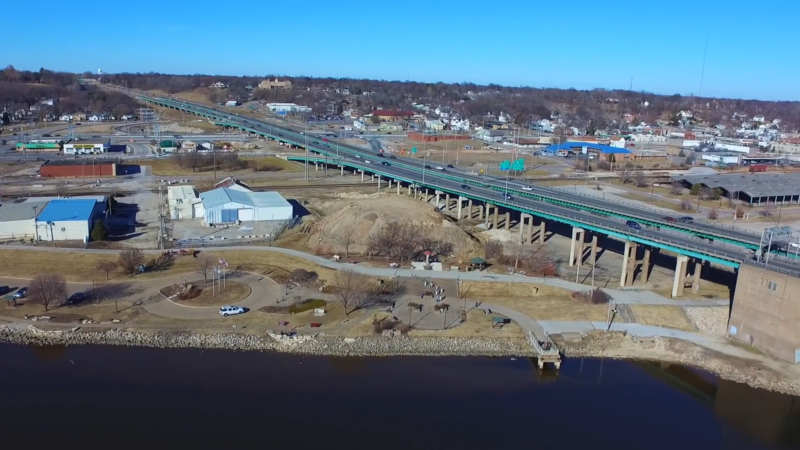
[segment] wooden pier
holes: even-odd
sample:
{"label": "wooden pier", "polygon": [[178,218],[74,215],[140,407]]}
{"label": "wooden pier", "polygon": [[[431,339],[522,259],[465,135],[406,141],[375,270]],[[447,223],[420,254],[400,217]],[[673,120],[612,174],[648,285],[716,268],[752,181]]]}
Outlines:
{"label": "wooden pier", "polygon": [[528,332],[528,339],[535,350],[539,369],[543,369],[546,364],[553,364],[555,369],[560,369],[561,361],[561,355],[559,350],[555,343],[546,334],[543,340],[539,340],[532,332]]}

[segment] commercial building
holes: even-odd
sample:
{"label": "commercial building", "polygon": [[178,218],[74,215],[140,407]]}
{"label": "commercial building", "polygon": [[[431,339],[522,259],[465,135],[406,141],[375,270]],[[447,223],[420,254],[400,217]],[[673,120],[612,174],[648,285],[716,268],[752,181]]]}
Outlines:
{"label": "commercial building", "polygon": [[40,177],[55,178],[89,177],[93,178],[108,177],[113,177],[117,175],[117,160],[97,160],[92,159],[88,160],[50,160],[45,162],[40,168]]}
{"label": "commercial building", "polygon": [[271,112],[281,113],[292,112],[311,112],[312,108],[306,106],[302,106],[292,103],[267,103],[266,105]]}
{"label": "commercial building", "polygon": [[193,186],[185,185],[181,186],[170,186],[168,189],[168,204],[170,213],[170,217],[174,220],[191,219],[200,217],[204,217],[203,205]]}
{"label": "commercial building", "polygon": [[740,173],[701,175],[675,177],[675,181],[683,184],[688,188],[696,184],[713,189],[721,189],[724,196],[734,198],[754,206],[770,203],[781,204],[790,204],[800,202],[800,173],[791,173],[748,173],[744,174]]}
{"label": "commercial building", "polygon": [[50,241],[77,240],[88,242],[96,218],[100,217],[104,209],[102,204],[92,199],[58,199],[48,202],[36,219],[36,234],[40,240]]}
{"label": "commercial building", "polygon": [[739,164],[740,160],[740,154],[728,153],[704,152],[701,156],[701,160],[709,161],[715,163],[729,165],[733,164],[734,165]]}
{"label": "commercial building", "polygon": [[253,192],[229,188],[219,188],[200,194],[203,208],[204,220],[206,225],[222,224],[253,221],[290,220],[293,216],[293,206],[279,194],[275,192]]}
{"label": "commercial building", "polygon": [[448,134],[428,133],[412,132],[408,134],[408,139],[413,141],[422,142],[435,142],[449,140],[469,140],[470,136],[466,135]]}
{"label": "commercial building", "polygon": [[268,79],[263,81],[259,83],[258,88],[263,89],[291,89],[292,85],[292,82],[288,80],[284,81],[279,81],[276,77],[273,81]]}
{"label": "commercial building", "polygon": [[43,201],[16,203],[5,203],[0,206],[0,238],[7,239],[34,239],[36,234],[35,229],[36,218],[40,215],[49,201]]}
{"label": "commercial building", "polygon": [[27,143],[17,143],[15,147],[17,151],[34,152],[60,151],[62,145],[57,142],[29,142]]}
{"label": "commercial building", "polygon": [[110,142],[106,141],[78,141],[64,144],[63,149],[64,154],[101,154],[107,152],[110,147]]}
{"label": "commercial building", "polygon": [[415,117],[416,113],[412,111],[388,110],[375,110],[370,114],[373,116],[377,116],[380,120],[385,121],[402,120],[406,120],[411,119]]}
{"label": "commercial building", "polygon": [[770,145],[770,150],[776,153],[789,154],[796,154],[800,153],[800,143],[784,142],[775,142]]}

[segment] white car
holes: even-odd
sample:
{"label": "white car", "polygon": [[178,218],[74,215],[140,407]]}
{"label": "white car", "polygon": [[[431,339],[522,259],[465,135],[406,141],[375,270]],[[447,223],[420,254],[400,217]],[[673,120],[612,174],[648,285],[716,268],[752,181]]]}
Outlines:
{"label": "white car", "polygon": [[533,187],[529,186],[524,186],[523,185],[522,190],[529,191],[533,191]]}
{"label": "white car", "polygon": [[436,166],[436,169],[439,170],[444,170],[444,167],[440,166]]}
{"label": "white car", "polygon": [[371,164],[371,161],[370,160],[366,160],[366,159],[363,161],[367,164]]}
{"label": "white car", "polygon": [[232,315],[242,314],[245,313],[245,309],[243,307],[231,306],[222,306],[219,310],[219,314],[225,317]]}

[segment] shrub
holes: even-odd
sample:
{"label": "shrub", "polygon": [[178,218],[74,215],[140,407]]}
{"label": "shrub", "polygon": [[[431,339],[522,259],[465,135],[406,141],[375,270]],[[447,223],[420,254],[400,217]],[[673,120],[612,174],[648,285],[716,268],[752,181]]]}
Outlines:
{"label": "shrub", "polygon": [[716,208],[712,208],[712,209],[708,211],[707,217],[711,220],[717,220],[719,216],[719,214]]}
{"label": "shrub", "polygon": [[102,220],[96,220],[94,224],[93,228],[91,232],[91,239],[94,241],[104,241],[107,236],[107,230],[105,224]]}
{"label": "shrub", "polygon": [[586,303],[597,304],[607,304],[612,299],[606,292],[599,288],[595,288],[597,289],[586,291],[576,291],[571,294],[572,298]]}
{"label": "shrub", "polygon": [[293,304],[288,308],[288,312],[294,314],[300,313],[312,310],[318,308],[322,308],[326,307],[327,303],[325,300],[317,299],[308,299],[299,303]]}
{"label": "shrub", "polygon": [[300,284],[313,281],[317,279],[317,272],[310,271],[303,269],[296,269],[289,274],[289,278],[293,281]]}

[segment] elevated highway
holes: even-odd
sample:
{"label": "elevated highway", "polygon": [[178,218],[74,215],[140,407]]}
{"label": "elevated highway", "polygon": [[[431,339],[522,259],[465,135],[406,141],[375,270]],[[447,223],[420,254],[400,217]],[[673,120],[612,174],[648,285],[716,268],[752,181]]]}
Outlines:
{"label": "elevated highway", "polygon": [[[141,101],[206,117],[222,127],[239,129],[252,134],[300,146],[320,155],[310,159],[315,163],[332,164],[374,174],[385,180],[391,179],[413,186],[415,190],[426,189],[477,201],[526,214],[530,214],[621,239],[671,251],[683,255],[736,268],[742,263],[752,263],[753,250],[759,247],[761,235],[741,229],[725,228],[703,223],[688,224],[666,222],[660,212],[644,210],[636,205],[591,198],[541,186],[533,186],[533,190],[523,190],[520,182],[470,174],[457,169],[435,170],[424,160],[405,158],[377,158],[373,151],[309,135],[302,132],[180,100],[144,95],[136,95]],[[773,260],[770,265],[773,269],[794,272],[800,267],[789,262]],[[624,220],[634,220],[649,227],[637,232],[625,226]],[[507,192],[513,196],[513,200],[505,200],[502,194]],[[720,246],[718,242],[724,242],[739,248]]]}

